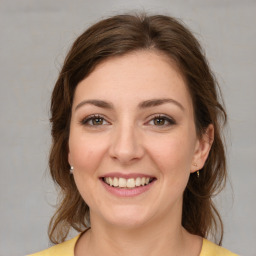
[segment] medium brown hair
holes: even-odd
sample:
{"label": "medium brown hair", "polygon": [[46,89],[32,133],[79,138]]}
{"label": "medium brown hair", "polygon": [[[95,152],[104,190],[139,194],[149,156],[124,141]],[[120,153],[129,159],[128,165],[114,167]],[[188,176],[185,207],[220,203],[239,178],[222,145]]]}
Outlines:
{"label": "medium brown hair", "polygon": [[220,225],[220,236],[218,241],[221,245],[223,233],[223,225],[219,214],[212,200],[213,196],[223,188],[226,180],[226,163],[224,146],[221,136],[221,127],[226,123],[226,113],[220,102],[220,92],[216,80],[209,67],[199,43],[182,22],[171,17],[160,15],[149,16],[145,14],[133,15],[118,15],[101,21],[92,26],[76,39],[67,56],[52,93],[51,107],[52,145],[49,161],[50,171],[53,179],[58,185],[60,189],[60,199],[59,206],[49,225],[49,237],[54,244],[65,240],[71,227],[80,232],[89,226],[89,208],[83,200],[76,187],[73,177],[69,171],[70,167],[68,161],[68,142],[72,103],[75,90],[78,83],[90,74],[99,63],[113,56],[120,56],[135,51],[141,50],[160,51],[174,61],[185,79],[193,102],[195,117],[195,124],[198,137],[202,136],[209,124],[214,124],[214,140],[207,160],[200,173],[200,178],[191,173],[183,198],[182,226],[189,232],[206,238],[211,233],[217,239],[218,229]]}

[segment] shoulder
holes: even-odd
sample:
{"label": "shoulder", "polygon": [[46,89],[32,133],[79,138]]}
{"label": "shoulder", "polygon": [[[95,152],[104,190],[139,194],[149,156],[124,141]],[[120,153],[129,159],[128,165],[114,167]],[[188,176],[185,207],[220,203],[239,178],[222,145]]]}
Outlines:
{"label": "shoulder", "polygon": [[74,256],[74,251],[75,245],[79,237],[79,235],[74,238],[70,240],[64,242],[60,244],[58,244],[40,252],[34,254],[26,255],[29,256]]}
{"label": "shoulder", "polygon": [[223,256],[238,256],[238,255],[233,253],[226,249],[213,243],[206,239],[203,239],[203,243],[202,250],[200,254],[200,256],[216,256],[214,255]]}

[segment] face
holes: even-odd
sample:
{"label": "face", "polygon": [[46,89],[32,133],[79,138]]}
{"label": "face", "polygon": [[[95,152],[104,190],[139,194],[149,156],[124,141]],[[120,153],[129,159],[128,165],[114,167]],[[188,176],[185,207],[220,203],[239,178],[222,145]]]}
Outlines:
{"label": "face", "polygon": [[97,219],[98,222],[125,227],[138,226],[147,223],[172,218],[180,221],[181,215],[183,192],[187,184],[190,173],[196,170],[194,164],[200,169],[203,165],[209,150],[202,140],[197,139],[195,127],[192,101],[183,79],[175,65],[163,55],[155,52],[142,51],[128,54],[124,56],[111,58],[98,65],[92,73],[78,84],[74,96],[70,128],[69,147],[69,162],[74,168],[73,174],[78,190],[90,209],[91,220]]}

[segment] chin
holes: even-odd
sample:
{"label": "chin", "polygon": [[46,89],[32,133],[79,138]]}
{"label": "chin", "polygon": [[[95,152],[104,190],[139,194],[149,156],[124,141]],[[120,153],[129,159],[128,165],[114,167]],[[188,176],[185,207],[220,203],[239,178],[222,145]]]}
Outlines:
{"label": "chin", "polygon": [[120,206],[118,210],[116,211],[112,211],[107,214],[104,214],[105,221],[109,223],[111,225],[125,229],[130,229],[137,228],[149,221],[150,217],[146,212],[141,209],[141,207],[134,207]]}

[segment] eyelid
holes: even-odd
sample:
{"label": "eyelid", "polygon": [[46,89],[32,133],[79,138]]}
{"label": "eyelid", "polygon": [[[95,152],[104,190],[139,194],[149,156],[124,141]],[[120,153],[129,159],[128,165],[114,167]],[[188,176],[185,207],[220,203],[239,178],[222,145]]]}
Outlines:
{"label": "eyelid", "polygon": [[[158,128],[165,127],[175,125],[177,122],[171,117],[167,115],[163,114],[153,114],[155,115],[151,115],[149,118],[151,119],[145,123],[148,124],[155,119],[159,118],[160,119],[165,119],[163,120],[168,121],[168,124],[162,125],[157,126],[160,127]],[[156,126],[158,125],[154,125],[152,126]]]}
{"label": "eyelid", "polygon": [[[173,118],[168,115],[162,114],[154,114],[146,118],[149,120],[144,124],[155,126],[161,128],[161,127],[163,128],[169,126],[175,125],[177,123]],[[92,114],[90,115],[85,117],[80,120],[79,123],[84,126],[89,126],[95,128],[106,125],[111,124],[104,115],[100,114]],[[160,125],[156,125],[150,124],[150,122],[157,118],[162,119],[163,119],[168,122],[168,124]],[[102,120],[108,123],[106,124],[102,124],[96,125],[88,124],[90,120],[97,119],[104,119]]]}
{"label": "eyelid", "polygon": [[93,114],[88,116],[87,116],[80,121],[78,122],[82,125],[84,125],[94,127],[106,125],[107,124],[98,125],[94,125],[88,124],[88,122],[94,119],[102,119],[109,124],[111,123],[105,119],[107,118],[104,117],[104,115],[98,114]]}

